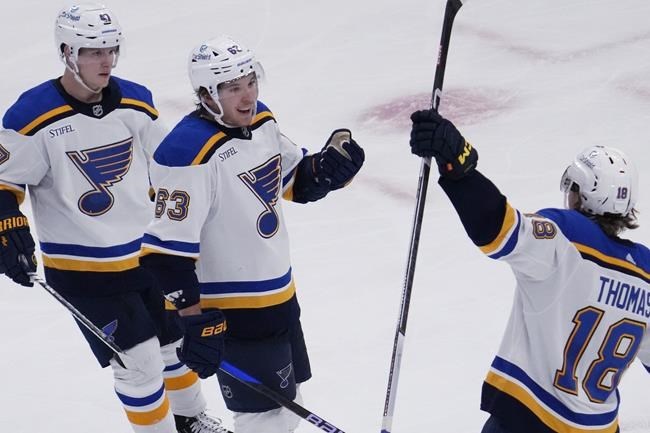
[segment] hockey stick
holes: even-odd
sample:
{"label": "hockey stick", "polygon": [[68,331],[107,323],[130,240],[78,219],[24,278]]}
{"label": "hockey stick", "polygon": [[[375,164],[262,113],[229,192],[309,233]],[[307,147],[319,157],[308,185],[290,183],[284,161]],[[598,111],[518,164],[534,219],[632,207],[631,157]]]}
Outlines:
{"label": "hockey stick", "polygon": [[265,385],[258,380],[239,369],[226,361],[222,361],[219,369],[230,376],[261,394],[281,405],[320,429],[328,433],[345,433],[345,432],[324,419],[291,400],[288,399]]}
{"label": "hockey stick", "polygon": [[[103,330],[98,327],[53,288],[42,278],[36,272],[27,272],[32,282],[37,283],[41,286],[60,303],[72,314],[75,319],[90,331],[112,350],[115,354],[115,359],[122,367],[126,368],[122,359],[128,357],[113,340],[111,336],[107,335]],[[21,256],[21,260],[25,257]]]}
{"label": "hockey stick", "polygon": [[[416,205],[413,223],[408,257],[400,310],[394,341],[381,429],[381,433],[391,433],[393,416],[406,328],[419,242],[430,171],[431,158],[422,158],[416,198]],[[447,0],[446,4],[434,81],[431,103],[433,109],[437,112],[442,94],[442,87],[452,27],[456,14],[467,0]]]}
{"label": "hockey stick", "polygon": [[[238,381],[279,404],[283,406],[322,430],[329,433],[346,433],[334,425],[298,404],[286,398],[280,394],[274,391],[256,379],[226,361],[222,361],[219,369],[233,378]],[[28,274],[32,282],[38,283],[71,313],[77,321],[81,323],[105,344],[115,353],[117,362],[123,367],[126,368],[121,358],[128,358],[117,344],[113,340],[113,339],[86,317],[68,301],[63,297],[42,278],[37,273],[29,272]]]}

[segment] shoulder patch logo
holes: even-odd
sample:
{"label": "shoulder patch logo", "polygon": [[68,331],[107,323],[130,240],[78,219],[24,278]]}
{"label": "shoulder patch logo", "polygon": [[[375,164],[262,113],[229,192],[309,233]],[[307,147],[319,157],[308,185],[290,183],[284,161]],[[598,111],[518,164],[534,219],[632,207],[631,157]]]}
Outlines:
{"label": "shoulder patch logo", "polygon": [[83,194],[78,201],[78,207],[85,214],[91,216],[99,216],[109,211],[114,203],[114,197],[108,188],[121,181],[130,168],[133,156],[133,138],[131,137],[125,140],[111,144],[80,151],[65,152],[77,168],[91,185],[93,189]]}
{"label": "shoulder patch logo", "polygon": [[265,210],[259,215],[257,222],[257,229],[259,234],[264,238],[269,238],[276,234],[279,228],[279,219],[275,209],[279,196],[281,181],[281,156],[278,154],[261,165],[246,172],[237,175],[242,181],[258,199],[264,206]]}
{"label": "shoulder patch logo", "polygon": [[0,144],[0,164],[2,164],[6,162],[9,158],[10,157],[10,153],[5,147]]}

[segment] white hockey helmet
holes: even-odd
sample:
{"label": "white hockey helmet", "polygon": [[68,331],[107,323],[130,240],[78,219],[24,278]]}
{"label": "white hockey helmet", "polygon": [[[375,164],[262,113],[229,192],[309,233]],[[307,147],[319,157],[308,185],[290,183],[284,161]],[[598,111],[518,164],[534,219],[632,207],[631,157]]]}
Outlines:
{"label": "white hockey helmet", "polygon": [[[63,49],[63,45],[69,46],[71,50],[71,60],[75,69],[78,59],[79,48],[103,48],[118,47],[123,41],[122,29],[114,14],[102,4],[94,3],[86,3],[72,6],[62,9],[57,16],[55,24],[55,43],[61,60],[67,65]],[[117,56],[115,56],[114,67],[117,61]]]}
{"label": "white hockey helmet", "polygon": [[602,215],[609,214],[627,216],[636,204],[638,184],[638,175],[634,166],[622,152],[614,148],[602,146],[593,146],[586,149],[576,156],[572,164],[568,166],[563,175],[560,186],[562,191],[568,194],[571,190],[578,193],[581,200],[581,209],[595,215]]}
{"label": "white hockey helmet", "polygon": [[256,60],[253,52],[227,35],[222,35],[204,42],[197,46],[191,51],[188,61],[188,67],[189,77],[193,88],[196,92],[202,87],[206,89],[215,101],[218,102],[218,94],[217,89],[220,84],[232,81],[255,72],[260,80],[264,74],[261,64]]}

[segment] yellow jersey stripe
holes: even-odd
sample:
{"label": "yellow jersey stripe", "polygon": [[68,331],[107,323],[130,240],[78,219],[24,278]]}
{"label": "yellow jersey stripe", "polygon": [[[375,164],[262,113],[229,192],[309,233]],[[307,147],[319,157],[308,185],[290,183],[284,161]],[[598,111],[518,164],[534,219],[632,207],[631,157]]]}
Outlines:
{"label": "yellow jersey stripe", "polygon": [[164,419],[167,415],[169,411],[169,401],[166,395],[161,405],[155,409],[147,412],[137,412],[133,411],[125,410],[127,417],[132,424],[144,426],[157,424]]}
{"label": "yellow jersey stripe", "polygon": [[612,424],[604,428],[589,429],[576,427],[565,422],[557,417],[538,402],[525,388],[498,375],[493,372],[489,372],[485,381],[501,391],[511,396],[523,404],[541,420],[545,424],[554,431],[560,433],[616,433],[618,425],[617,417]]}
{"label": "yellow jersey stripe", "polygon": [[207,141],[194,159],[191,163],[191,165],[198,165],[216,142],[222,138],[226,137],[226,134],[222,132],[218,132],[218,133],[214,135]]}
{"label": "yellow jersey stripe", "polygon": [[273,118],[273,116],[271,112],[267,111],[262,111],[264,112],[258,113],[256,114],[251,123],[254,127],[256,123],[267,118]]}
{"label": "yellow jersey stripe", "polygon": [[604,262],[624,268],[639,274],[645,278],[650,279],[650,273],[649,273],[629,262],[628,261],[605,255],[601,252],[595,249],[579,243],[573,242],[574,246],[581,252],[595,257]]}
{"label": "yellow jersey stripe", "polygon": [[164,378],[165,388],[168,392],[169,391],[183,390],[189,388],[199,380],[198,375],[192,371],[188,371],[188,372],[178,377],[168,378]]}
{"label": "yellow jersey stripe", "polygon": [[157,117],[159,116],[159,113],[155,108],[148,104],[142,101],[130,98],[122,98],[121,100],[121,104],[135,105],[136,106],[143,108],[153,115]]}
{"label": "yellow jersey stripe", "polygon": [[116,272],[129,270],[139,266],[139,257],[135,256],[127,259],[103,262],[98,262],[72,259],[56,258],[49,257],[43,254],[42,256],[44,266],[50,268],[61,270],[70,271],[106,272]]}
{"label": "yellow jersey stripe", "polygon": [[284,191],[283,196],[284,199],[289,201],[293,201],[293,183],[291,186]]}
{"label": "yellow jersey stripe", "polygon": [[[272,294],[257,296],[245,296],[210,298],[202,297],[200,303],[201,308],[238,309],[249,309],[264,308],[281,304],[288,301],[294,296],[296,289],[293,280],[283,291]],[[172,303],[165,299],[165,306],[167,310],[174,310],[176,309]]]}
{"label": "yellow jersey stripe", "polygon": [[41,115],[35,119],[27,125],[18,131],[20,134],[25,135],[27,134],[41,124],[52,118],[56,116],[74,110],[70,105],[65,105],[49,111]]}
{"label": "yellow jersey stripe", "polygon": [[506,212],[502,226],[500,232],[494,240],[488,244],[480,247],[480,250],[484,253],[488,255],[492,253],[496,250],[502,245],[505,238],[507,234],[512,228],[515,223],[516,219],[516,212],[507,202],[506,207]]}

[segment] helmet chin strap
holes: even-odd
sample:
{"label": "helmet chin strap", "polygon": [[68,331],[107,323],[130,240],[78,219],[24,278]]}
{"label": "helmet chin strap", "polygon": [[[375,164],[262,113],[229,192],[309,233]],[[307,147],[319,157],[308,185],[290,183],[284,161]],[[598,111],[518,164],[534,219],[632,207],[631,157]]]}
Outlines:
{"label": "helmet chin strap", "polygon": [[86,84],[83,80],[79,74],[78,70],[78,66],[71,60],[70,61],[74,67],[74,68],[70,66],[70,64],[64,60],[67,69],[72,73],[75,80],[85,89],[90,92],[94,94],[100,94],[103,89],[101,88],[97,90],[93,89]]}
{"label": "helmet chin strap", "polygon": [[[218,98],[215,99],[211,94],[210,97],[217,106],[219,110],[219,113],[214,112],[202,99],[200,102],[202,106],[209,114],[213,116],[215,121],[220,124],[228,128],[237,128],[238,126],[228,124],[222,119],[224,110],[222,105]],[[256,105],[253,110],[253,116],[257,115],[256,114]]]}
{"label": "helmet chin strap", "polygon": [[[68,70],[72,73],[75,80],[86,90],[96,95],[101,94],[104,88],[93,89],[84,82],[79,73],[79,68],[71,53],[67,59],[65,53],[62,52],[60,57],[66,68]],[[113,61],[112,67],[115,68],[117,61],[117,55]]]}

